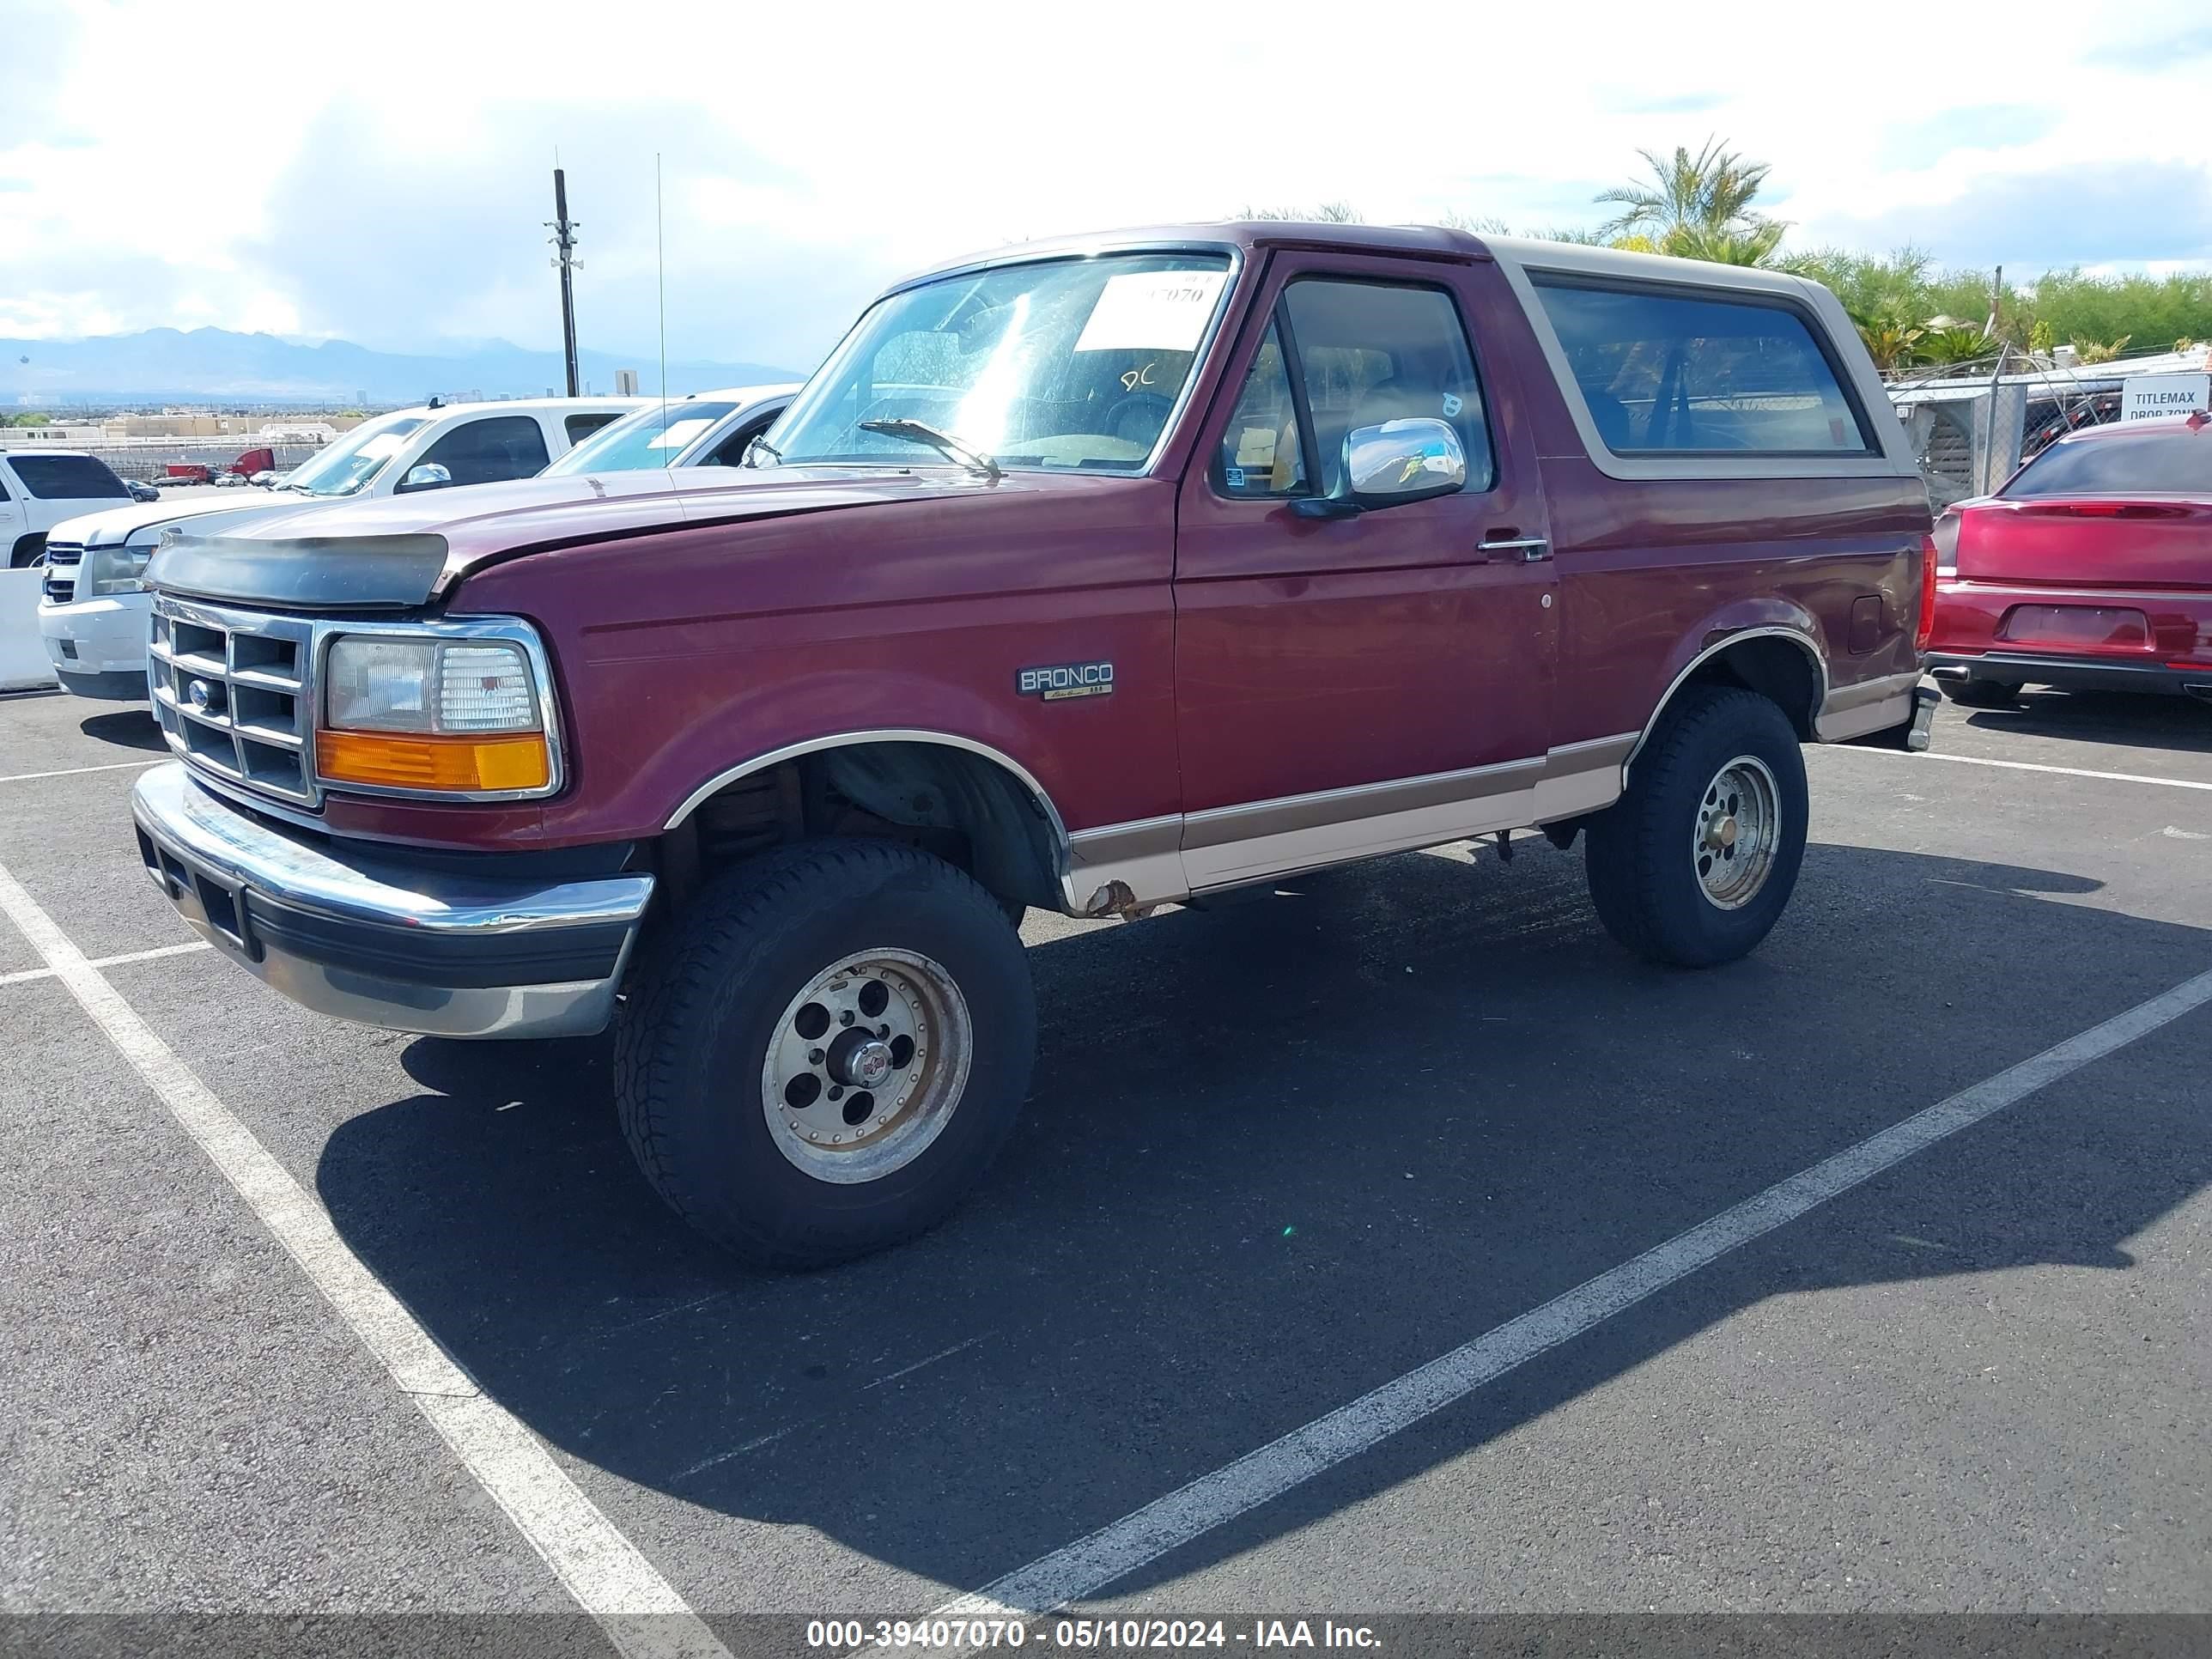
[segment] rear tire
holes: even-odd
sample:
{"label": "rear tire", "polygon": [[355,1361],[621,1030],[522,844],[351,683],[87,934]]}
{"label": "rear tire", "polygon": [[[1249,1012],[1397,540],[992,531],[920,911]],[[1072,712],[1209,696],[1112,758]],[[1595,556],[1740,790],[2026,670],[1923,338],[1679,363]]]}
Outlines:
{"label": "rear tire", "polygon": [[2017,684],[1980,677],[1968,677],[1964,678],[1942,678],[1938,680],[1949,700],[1962,707],[1978,709],[2002,709],[2017,707],[2022,688]]}
{"label": "rear tire", "polygon": [[1617,803],[1589,820],[1585,845],[1586,877],[1595,908],[1606,929],[1622,946],[1652,961],[1685,967],[1708,967],[1736,959],[1759,945],[1786,906],[1802,864],[1807,827],[1807,790],[1800,742],[1784,712],[1769,699],[1747,690],[1705,685],[1686,691],[1635,761],[1627,790]]}
{"label": "rear tire", "polygon": [[1025,955],[1000,903],[960,870],[901,842],[845,840],[799,843],[748,861],[716,881],[633,969],[616,1021],[617,1104],[623,1133],[648,1182],[681,1218],[733,1253],[762,1267],[811,1269],[878,1250],[921,1232],[947,1215],[978,1179],[1009,1133],[1026,1093],[1036,1042],[1034,995]]}
{"label": "rear tire", "polygon": [[10,568],[28,568],[38,562],[46,548],[47,538],[44,532],[35,532],[21,537],[11,550]]}

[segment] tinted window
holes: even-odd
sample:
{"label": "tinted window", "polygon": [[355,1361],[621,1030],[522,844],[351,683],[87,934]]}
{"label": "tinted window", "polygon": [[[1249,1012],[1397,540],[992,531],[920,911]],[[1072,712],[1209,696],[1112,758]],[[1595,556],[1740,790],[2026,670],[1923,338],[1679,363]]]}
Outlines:
{"label": "tinted window", "polygon": [[2212,494],[2212,427],[2060,442],[2045,450],[1999,493],[2008,499],[2067,495]]}
{"label": "tinted window", "polygon": [[1221,440],[1216,471],[1216,485],[1226,495],[1239,498],[1296,495],[1304,491],[1306,483],[1297,416],[1278,331],[1271,322]]}
{"label": "tinted window", "polygon": [[1466,453],[1470,491],[1490,489],[1494,476],[1483,404],[1466,333],[1451,297],[1436,289],[1306,279],[1293,283],[1285,290],[1283,305],[1315,439],[1323,492],[1334,493],[1340,484],[1345,438],[1350,430],[1409,416],[1446,420],[1456,428]]}
{"label": "tinted window", "polygon": [[564,427],[568,441],[573,444],[608,425],[619,417],[614,411],[586,414],[574,414],[565,417]]}
{"label": "tinted window", "polygon": [[1536,289],[1603,441],[1615,453],[1865,453],[1868,436],[1830,364],[1803,319],[1782,306],[1653,290],[1546,284]]}
{"label": "tinted window", "polygon": [[537,421],[528,416],[498,416],[469,421],[436,441],[416,465],[437,464],[447,467],[454,487],[534,476],[547,465],[548,456],[543,434]]}
{"label": "tinted window", "polygon": [[89,456],[58,455],[49,456],[16,454],[10,457],[10,465],[28,494],[36,499],[129,499],[128,492],[119,478],[104,462]]}

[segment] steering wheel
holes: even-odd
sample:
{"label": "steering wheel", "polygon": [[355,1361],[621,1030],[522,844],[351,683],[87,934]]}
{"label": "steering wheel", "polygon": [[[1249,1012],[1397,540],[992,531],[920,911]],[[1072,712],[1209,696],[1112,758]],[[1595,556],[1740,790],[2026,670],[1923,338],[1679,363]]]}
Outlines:
{"label": "steering wheel", "polygon": [[1105,434],[1121,441],[1141,444],[1148,447],[1164,428],[1173,407],[1172,400],[1158,393],[1138,391],[1115,400],[1106,410],[1103,424]]}

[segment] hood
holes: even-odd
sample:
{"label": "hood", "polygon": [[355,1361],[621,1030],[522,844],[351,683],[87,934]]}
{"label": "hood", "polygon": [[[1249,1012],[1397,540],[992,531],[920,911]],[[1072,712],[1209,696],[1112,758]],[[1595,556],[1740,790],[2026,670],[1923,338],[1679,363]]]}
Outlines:
{"label": "hood", "polygon": [[155,503],[137,503],[80,515],[60,522],[49,534],[50,541],[65,544],[116,545],[135,538],[143,543],[152,538],[151,534],[172,523],[224,514],[240,517],[276,506],[265,494],[256,490],[254,501],[242,504],[233,496],[216,495],[185,501],[167,501]]}
{"label": "hood", "polygon": [[1024,493],[1052,485],[1046,476],[1012,474],[994,483],[949,467],[911,470],[781,467],[754,471],[717,467],[553,477],[369,500],[265,507],[237,522],[179,526],[167,531],[148,571],[149,586],[184,595],[313,609],[404,609],[424,605],[487,562],[534,550],[653,535],[657,532],[986,492]]}

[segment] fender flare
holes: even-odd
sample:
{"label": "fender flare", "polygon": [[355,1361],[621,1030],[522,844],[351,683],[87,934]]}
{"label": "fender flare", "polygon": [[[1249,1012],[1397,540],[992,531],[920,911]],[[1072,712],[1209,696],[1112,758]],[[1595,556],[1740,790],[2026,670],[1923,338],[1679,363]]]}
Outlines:
{"label": "fender flare", "polygon": [[1062,878],[1069,866],[1070,837],[1063,817],[1042,785],[1029,769],[1001,750],[977,740],[953,733],[926,728],[884,727],[864,728],[825,734],[769,750],[714,774],[693,790],[663,823],[664,832],[678,829],[703,802],[732,782],[789,760],[835,749],[877,743],[905,743],[949,748],[975,755],[1001,768],[1028,792],[1045,817],[1050,829]]}
{"label": "fender flare", "polygon": [[1699,650],[1677,672],[1659,699],[1621,766],[1624,787],[1635,759],[1656,730],[1671,702],[1700,666],[1731,647],[1752,638],[1770,637],[1786,639],[1801,648],[1810,662],[1817,683],[1812,708],[1808,712],[1808,723],[1816,720],[1829,698],[1830,683],[1826,660],[1815,638],[1802,628],[1787,624],[1762,624],[1732,629]]}

